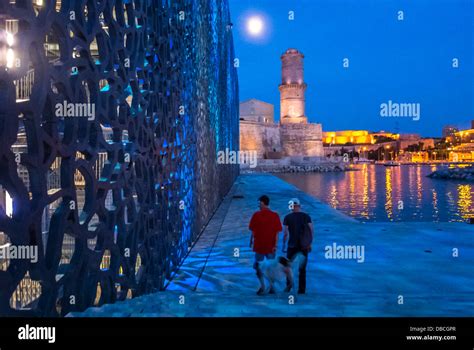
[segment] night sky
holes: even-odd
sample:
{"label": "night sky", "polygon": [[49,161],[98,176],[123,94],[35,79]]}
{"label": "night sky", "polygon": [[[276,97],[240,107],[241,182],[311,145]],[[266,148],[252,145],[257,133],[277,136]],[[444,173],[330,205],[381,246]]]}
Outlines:
{"label": "night sky", "polygon": [[[306,96],[306,114],[311,122],[322,122],[324,131],[351,129],[382,130],[406,133],[419,133],[425,136],[440,136],[442,127],[448,123],[468,128],[470,119],[474,119],[474,72],[473,67],[474,45],[474,0],[229,0],[234,28],[236,55],[241,62],[238,69],[241,101],[251,98],[257,98],[275,105],[275,118],[279,119],[279,96],[278,85],[281,81],[281,54],[290,47],[300,50],[305,56],[305,80],[308,85]],[[400,103],[420,103],[422,116],[418,122],[409,118],[381,118],[380,105],[390,100]],[[258,15],[265,21],[262,35],[252,38],[246,27],[247,19],[253,15]],[[398,11],[404,11],[404,21],[398,21]],[[349,58],[349,69],[343,67],[343,58]],[[453,58],[459,59],[459,68],[453,69]],[[289,11],[294,11],[295,17],[293,21],[288,20]]]}

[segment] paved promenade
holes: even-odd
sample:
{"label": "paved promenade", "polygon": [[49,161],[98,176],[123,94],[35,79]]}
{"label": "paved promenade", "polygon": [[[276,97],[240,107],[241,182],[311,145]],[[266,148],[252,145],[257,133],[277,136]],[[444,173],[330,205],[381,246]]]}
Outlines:
{"label": "paved promenade", "polygon": [[[458,223],[360,223],[342,214],[276,177],[268,174],[241,175],[202,235],[165,291],[97,308],[91,308],[82,313],[76,313],[70,316],[112,316],[129,317],[186,316],[420,316],[474,316],[474,225]],[[298,197],[315,222],[316,236],[308,267],[308,280],[307,295],[299,296],[280,292],[276,295],[257,296],[258,283],[253,268],[253,254],[248,246],[249,241],[248,220],[257,207],[257,199],[262,193],[271,197],[270,207],[282,217],[288,213],[288,199]],[[365,259],[363,263],[348,259],[325,259],[325,247],[334,245],[358,245],[364,247]],[[453,257],[453,249],[458,249],[458,257]]]}

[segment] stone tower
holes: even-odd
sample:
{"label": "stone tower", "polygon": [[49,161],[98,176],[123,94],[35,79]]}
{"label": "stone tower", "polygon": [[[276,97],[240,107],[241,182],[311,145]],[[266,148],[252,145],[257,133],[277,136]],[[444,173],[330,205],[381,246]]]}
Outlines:
{"label": "stone tower", "polygon": [[304,82],[304,72],[303,63],[304,55],[296,49],[289,49],[281,56],[282,64],[282,82],[279,87],[281,108],[280,109],[280,137],[283,155],[291,157],[322,157],[324,153],[322,139],[322,125],[315,123],[308,123],[308,119],[305,113],[305,93],[307,86]]}
{"label": "stone tower", "polygon": [[305,115],[305,91],[307,86],[304,82],[304,70],[303,63],[304,55],[296,49],[289,49],[281,56],[282,66],[282,82],[279,87],[280,93],[280,120],[281,124],[292,124],[307,123],[307,118]]}

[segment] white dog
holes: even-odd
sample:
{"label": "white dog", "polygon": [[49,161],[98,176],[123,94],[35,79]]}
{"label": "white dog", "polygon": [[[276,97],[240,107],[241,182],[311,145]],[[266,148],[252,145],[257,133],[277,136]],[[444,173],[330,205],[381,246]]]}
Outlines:
{"label": "white dog", "polygon": [[285,283],[289,280],[289,284],[285,290],[285,291],[289,291],[293,288],[294,282],[294,276],[295,274],[293,270],[298,270],[300,266],[304,261],[305,257],[303,254],[299,253],[294,256],[292,260],[286,258],[281,256],[274,259],[268,259],[260,263],[259,264],[260,269],[268,281],[270,285],[270,290],[274,290],[274,283],[278,281],[280,282],[284,281]]}

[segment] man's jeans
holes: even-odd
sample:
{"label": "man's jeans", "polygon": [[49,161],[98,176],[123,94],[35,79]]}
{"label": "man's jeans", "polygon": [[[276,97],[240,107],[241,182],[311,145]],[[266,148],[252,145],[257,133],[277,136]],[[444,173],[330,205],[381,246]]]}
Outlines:
{"label": "man's jeans", "polygon": [[263,262],[265,259],[265,258],[271,260],[271,259],[275,259],[275,253],[265,254],[263,254],[255,253],[255,261],[253,266],[256,271],[258,277],[260,278],[264,275],[263,274],[259,266],[259,263]]}
{"label": "man's jeans", "polygon": [[[308,251],[302,251],[301,249],[295,248],[288,248],[287,254],[287,258],[292,261],[296,254],[301,253],[305,258],[299,267],[299,272],[298,293],[303,295],[306,291],[306,270],[308,258]],[[287,287],[291,287],[291,282],[288,278],[287,281]]]}

